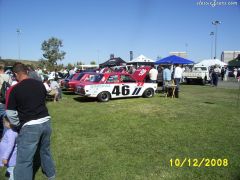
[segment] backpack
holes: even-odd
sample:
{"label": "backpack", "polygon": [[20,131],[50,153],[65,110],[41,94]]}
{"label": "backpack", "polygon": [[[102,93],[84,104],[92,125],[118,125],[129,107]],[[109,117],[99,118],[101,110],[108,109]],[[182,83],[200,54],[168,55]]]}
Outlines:
{"label": "backpack", "polygon": [[10,87],[10,84],[8,82],[4,81],[1,88],[0,93],[0,102],[4,104],[5,104],[6,100],[6,95],[7,91]]}

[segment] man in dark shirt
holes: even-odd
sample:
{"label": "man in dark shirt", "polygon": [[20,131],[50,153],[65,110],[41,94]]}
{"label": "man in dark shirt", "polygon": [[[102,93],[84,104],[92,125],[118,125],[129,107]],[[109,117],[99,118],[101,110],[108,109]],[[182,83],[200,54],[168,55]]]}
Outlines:
{"label": "man in dark shirt", "polygon": [[17,139],[17,157],[16,164],[14,172],[14,180],[33,180],[33,159],[38,147],[40,151],[41,164],[43,171],[49,179],[55,179],[55,169],[53,161],[50,150],[50,142],[51,130],[50,117],[45,102],[46,94],[46,90],[42,82],[32,79],[28,77],[27,68],[23,63],[18,63],[13,66],[13,71],[15,74],[18,81],[16,85],[9,89],[6,105],[6,111],[12,125],[13,125],[19,129],[19,135]]}

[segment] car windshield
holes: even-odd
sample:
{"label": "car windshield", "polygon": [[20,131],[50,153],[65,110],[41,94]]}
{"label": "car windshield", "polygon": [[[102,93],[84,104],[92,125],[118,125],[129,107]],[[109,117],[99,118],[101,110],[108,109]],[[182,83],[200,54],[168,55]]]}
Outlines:
{"label": "car windshield", "polygon": [[77,72],[76,74],[73,74],[75,75],[71,78],[74,80],[78,80],[77,79],[79,75]]}
{"label": "car windshield", "polygon": [[206,71],[208,69],[205,67],[195,67],[194,70],[197,71]]}
{"label": "car windshield", "polygon": [[124,82],[135,82],[135,81],[131,76],[127,75],[121,75],[121,81]]}
{"label": "car windshield", "polygon": [[74,75],[75,74],[72,74],[68,76],[67,79],[72,79]]}
{"label": "car windshield", "polygon": [[90,75],[87,81],[90,82],[98,82],[102,79],[103,75],[104,74],[99,74],[95,75]]}
{"label": "car windshield", "polygon": [[76,80],[80,80],[84,75],[84,73],[80,73],[76,79]]}

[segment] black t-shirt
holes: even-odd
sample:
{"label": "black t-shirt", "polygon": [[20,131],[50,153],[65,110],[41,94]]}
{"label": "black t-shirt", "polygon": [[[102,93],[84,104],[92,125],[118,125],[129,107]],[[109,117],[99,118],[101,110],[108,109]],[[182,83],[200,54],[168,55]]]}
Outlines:
{"label": "black t-shirt", "polygon": [[45,102],[45,100],[47,92],[43,83],[37,80],[29,78],[22,81],[17,84],[12,88],[10,89],[8,101],[7,106],[7,110],[13,110],[18,112],[19,119],[21,124],[23,124],[31,120],[36,120],[44,117],[49,116],[47,108]]}

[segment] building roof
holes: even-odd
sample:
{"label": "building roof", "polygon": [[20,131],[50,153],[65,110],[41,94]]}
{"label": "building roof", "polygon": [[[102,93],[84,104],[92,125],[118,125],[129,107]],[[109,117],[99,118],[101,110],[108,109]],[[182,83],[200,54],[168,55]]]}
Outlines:
{"label": "building roof", "polygon": [[129,64],[131,62],[153,62],[155,61],[143,55],[141,55],[136,58],[130,61],[129,60]]}

